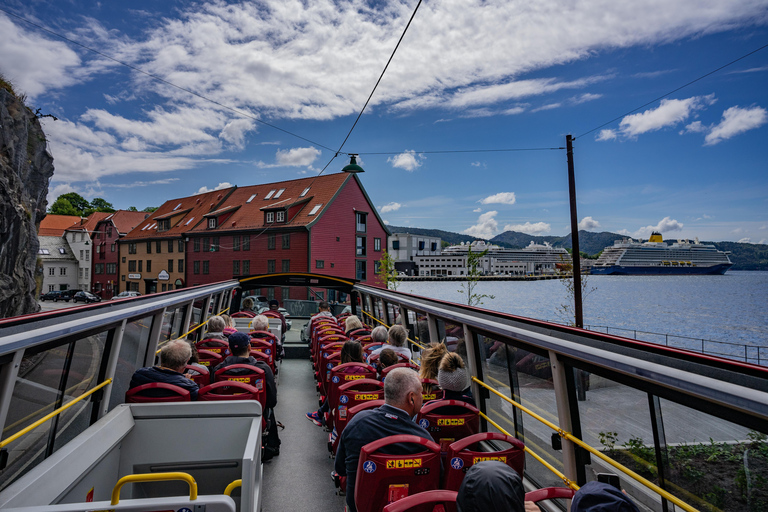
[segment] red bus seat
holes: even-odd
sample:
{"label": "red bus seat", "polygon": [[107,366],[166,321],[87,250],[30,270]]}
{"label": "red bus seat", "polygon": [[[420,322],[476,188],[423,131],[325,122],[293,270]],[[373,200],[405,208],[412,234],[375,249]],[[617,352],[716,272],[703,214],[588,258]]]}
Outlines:
{"label": "red bus seat", "polygon": [[[396,435],[377,440],[362,447],[356,475],[355,493],[354,497],[358,512],[379,512],[387,505],[407,496],[438,488],[441,468],[440,449],[438,444],[418,436],[404,435]],[[422,450],[416,453],[410,453],[402,446],[392,446],[405,444],[421,446]],[[383,451],[394,452],[398,454],[383,453]]]}
{"label": "red bus seat", "polygon": [[125,395],[125,403],[132,403],[169,402],[174,402],[191,401],[190,391],[179,386],[167,383],[159,382],[153,382],[134,387],[128,390]]}
{"label": "red bus seat", "polygon": [[367,408],[355,409],[358,405],[376,402],[373,407],[377,407],[384,403],[383,401],[384,395],[382,382],[374,379],[362,379],[347,382],[340,385],[338,389],[338,405],[335,410],[334,426],[337,434],[336,438],[332,440],[332,436],[329,433],[329,449],[335,456],[341,434],[348,423],[354,415],[352,411],[358,412]]}
{"label": "red bus seat", "polygon": [[[376,354],[370,355],[369,360],[369,364],[370,364],[378,369],[378,364],[380,356],[380,352]],[[395,364],[410,363],[409,358],[404,355],[400,353],[396,353],[399,362]]]}
{"label": "red bus seat", "polygon": [[224,357],[220,354],[203,349],[198,350],[198,359],[200,364],[209,368],[212,369],[224,360]]}
{"label": "red bus seat", "polygon": [[442,399],[444,395],[444,391],[440,388],[437,380],[431,379],[421,379],[423,391],[422,396],[425,404],[430,401],[434,400],[438,400]]}
{"label": "red bus seat", "polygon": [[[339,405],[339,389],[341,385],[353,381],[365,379],[375,379],[376,375],[376,370],[372,367],[364,363],[352,362],[337,365],[330,371],[330,379],[328,383],[328,389],[329,411],[334,411]],[[334,421],[334,414],[328,414],[326,420],[326,424],[329,429],[333,429]]]}
{"label": "red bus seat", "polygon": [[256,316],[255,312],[249,311],[238,311],[229,316],[232,318],[252,318]]}
{"label": "red bus seat", "polygon": [[262,402],[259,398],[263,393],[252,386],[243,382],[233,381],[219,381],[211,384],[200,389],[198,393],[198,401],[219,401],[242,400],[256,400]]}
{"label": "red bus seat", "polygon": [[276,319],[280,319],[283,317],[282,316],[279,312],[270,310],[266,310],[260,314],[264,316],[270,318]]}
{"label": "red bus seat", "polygon": [[386,376],[392,369],[399,368],[410,368],[418,372],[419,370],[419,366],[410,362],[400,362],[385,368],[381,373],[382,381]]}
{"label": "red bus seat", "polygon": [[328,395],[330,375],[333,368],[340,364],[341,354],[339,346],[339,351],[328,352],[324,348],[321,354],[321,361],[318,373],[318,389],[321,395],[321,403]]}
{"label": "red bus seat", "polygon": [[185,373],[189,373],[193,381],[200,387],[210,384],[210,373],[207,367],[203,368],[196,366],[187,364]]}
{"label": "red bus seat", "polygon": [[[519,474],[522,479],[525,463],[524,443],[514,437],[494,432],[484,432],[474,434],[454,442],[450,444],[447,451],[446,464],[444,470],[443,489],[458,491],[465,474],[476,463],[487,460],[494,460],[499,461],[509,466]],[[507,447],[494,451],[480,451],[479,443],[485,441],[494,441],[504,443]]]}
{"label": "red bus seat", "polygon": [[228,342],[220,339],[214,338],[208,338],[200,341],[195,344],[195,347],[199,350],[203,349],[212,352],[217,353],[225,357],[229,352],[229,346]]}
{"label": "red bus seat", "polygon": [[[463,401],[457,400],[436,400],[423,406],[417,417],[417,423],[430,432],[434,440],[441,445],[442,452],[447,454],[448,446],[453,442],[479,432],[479,409]],[[432,411],[445,406],[453,406],[467,411],[460,414],[445,415]]]}
{"label": "red bus seat", "polygon": [[265,362],[269,366],[273,373],[275,376],[277,373],[276,367],[273,359],[271,355],[267,354],[263,351],[251,349],[249,353],[250,356],[255,358],[256,360]]}
{"label": "red bus seat", "polygon": [[458,493],[456,491],[444,490],[431,490],[409,496],[385,506],[382,512],[453,512],[457,511],[456,498]]}
{"label": "red bus seat", "polygon": [[336,341],[328,342],[324,344],[319,346],[319,349],[315,355],[314,359],[313,366],[316,372],[316,381],[320,379],[318,375],[320,368],[323,367],[322,362],[322,358],[324,353],[328,353],[340,351],[344,344],[345,340],[340,341]]}
{"label": "red bus seat", "polygon": [[532,491],[525,494],[525,501],[537,502],[552,499],[572,499],[576,492],[575,490],[569,488],[555,487],[546,487],[548,488],[543,488]]}

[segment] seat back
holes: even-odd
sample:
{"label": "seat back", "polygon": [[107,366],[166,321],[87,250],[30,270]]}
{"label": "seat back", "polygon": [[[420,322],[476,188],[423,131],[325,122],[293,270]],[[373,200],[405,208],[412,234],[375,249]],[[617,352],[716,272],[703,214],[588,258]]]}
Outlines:
{"label": "seat back", "polygon": [[437,380],[431,379],[421,379],[423,392],[422,394],[424,403],[427,403],[429,401],[442,399],[444,395],[444,391],[440,388]]}
{"label": "seat back", "polygon": [[125,402],[131,403],[168,402],[174,402],[191,401],[190,391],[179,386],[167,383],[159,382],[152,382],[135,387],[128,390],[125,395]]}
{"label": "seat back", "polygon": [[[376,370],[372,367],[364,363],[351,362],[338,365],[331,369],[328,387],[329,410],[332,411],[338,407],[340,398],[339,391],[340,386],[348,382],[365,379],[376,379]],[[332,430],[334,423],[334,414],[329,414],[326,424]]]}
{"label": "seat back", "polygon": [[[446,458],[447,462],[444,471],[443,489],[458,491],[465,474],[473,465],[479,462],[489,460],[499,461],[511,467],[523,478],[525,459],[524,443],[514,437],[494,432],[483,432],[474,434],[454,442],[449,445]],[[480,451],[479,443],[485,441],[493,441],[503,443],[507,446],[497,451]]]}
{"label": "seat back", "polygon": [[255,312],[249,311],[240,311],[234,313],[229,316],[232,318],[252,318],[256,316]]}
{"label": "seat back", "polygon": [[259,350],[251,349],[249,355],[259,361],[263,361],[269,366],[272,371],[274,376],[276,373],[276,369],[273,358],[269,355],[264,352]]}
{"label": "seat back", "polygon": [[223,361],[224,357],[220,354],[204,349],[200,349],[198,352],[198,359],[200,364],[209,368],[212,369],[216,366]]}
{"label": "seat back", "polygon": [[369,333],[365,335],[360,336],[357,335],[353,338],[362,344],[364,347],[369,344],[373,343],[372,339]]}
{"label": "seat back", "polygon": [[322,344],[320,340],[328,336],[338,336],[342,337],[341,339],[346,339],[344,332],[340,327],[329,324],[321,324],[316,330],[312,332],[311,339],[311,351],[314,355]]}
{"label": "seat back", "polygon": [[217,353],[225,357],[229,351],[229,346],[228,342],[223,340],[212,338],[208,338],[200,341],[195,344],[196,348],[199,350],[203,349],[212,352]]}
{"label": "seat back", "polygon": [[419,366],[410,362],[400,362],[385,368],[381,373],[382,381],[390,371],[396,368],[410,368],[418,372],[419,370]]}
{"label": "seat back", "polygon": [[280,319],[283,317],[282,316],[279,312],[271,310],[266,310],[261,314],[264,316],[270,318],[275,318]]}
{"label": "seat back", "polygon": [[438,488],[441,465],[439,445],[422,437],[409,435],[396,435],[377,440],[362,447],[357,470],[354,499],[359,512],[379,512],[387,505],[407,496]]}
{"label": "seat back", "polygon": [[193,381],[200,387],[210,384],[210,373],[207,367],[203,368],[197,366],[191,365],[186,365],[185,369],[186,369],[185,373],[189,373]]}
{"label": "seat back", "polygon": [[222,381],[230,381],[241,382],[252,386],[261,391],[265,391],[264,381],[265,377],[265,372],[261,369],[249,364],[233,364],[220,369],[215,372],[213,378],[214,383]]}
{"label": "seat back", "polygon": [[555,487],[546,487],[548,488],[543,488],[532,491],[525,494],[525,501],[536,502],[552,499],[572,499],[577,491],[569,488]]}
{"label": "seat back", "polygon": [[431,490],[412,495],[392,503],[383,508],[383,512],[455,512],[457,508],[456,502],[457,492],[448,490]]}
{"label": "seat back", "polygon": [[[380,355],[380,351],[379,353],[370,355],[369,360],[369,364],[377,368],[378,368],[379,361]],[[399,362],[395,364],[406,363],[410,363],[409,359],[404,355],[400,353],[396,353]]]}
{"label": "seat back", "polygon": [[328,351],[324,348],[321,353],[321,360],[318,373],[319,383],[319,390],[322,397],[328,397],[328,394],[331,370],[336,366],[340,364],[341,354],[340,350],[334,351]]}
{"label": "seat back", "polygon": [[[458,400],[437,400],[423,406],[417,417],[417,423],[424,428],[429,431],[434,440],[441,445],[442,452],[447,454],[448,446],[453,442],[479,432],[479,409],[465,402]],[[441,414],[436,410],[449,405],[465,412],[458,414]]]}
{"label": "seat back", "polygon": [[264,394],[263,392],[250,385],[243,382],[233,381],[219,381],[211,384],[200,389],[198,393],[198,401],[220,401],[243,400],[256,400],[262,403],[262,411],[264,407],[264,402],[261,398]]}
{"label": "seat back", "polygon": [[375,408],[379,406],[383,403],[384,394],[382,382],[374,379],[367,378],[365,379],[349,381],[341,384],[338,389],[338,402],[336,408],[332,409],[334,418],[333,423],[337,433],[337,437],[329,446],[331,452],[335,455],[338,444],[341,434],[346,426],[353,416],[352,410],[358,411],[362,409],[354,409],[359,405],[376,402]]}
{"label": "seat back", "polygon": [[360,328],[347,332],[346,334],[350,339],[354,339],[359,341],[360,338],[366,337],[370,337],[370,331],[365,328]]}
{"label": "seat back", "polygon": [[251,338],[250,345],[252,350],[257,350],[265,354],[270,357],[270,366],[273,366],[275,359],[275,344],[271,340],[255,338]]}
{"label": "seat back", "polygon": [[269,342],[277,345],[278,341],[277,336],[269,331],[255,330],[248,333],[250,338]]}
{"label": "seat back", "polygon": [[322,363],[322,359],[324,354],[333,352],[340,351],[344,344],[344,340],[340,341],[334,341],[325,343],[319,346],[319,349],[315,355],[315,359],[314,364],[316,371],[319,372],[321,368],[326,368]]}

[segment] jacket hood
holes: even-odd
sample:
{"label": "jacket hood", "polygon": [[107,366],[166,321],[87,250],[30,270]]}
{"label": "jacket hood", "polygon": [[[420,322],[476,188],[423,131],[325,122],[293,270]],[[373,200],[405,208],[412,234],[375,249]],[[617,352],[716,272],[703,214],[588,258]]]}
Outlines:
{"label": "jacket hood", "polygon": [[521,479],[517,472],[505,464],[498,461],[484,461],[472,466],[466,474],[457,495],[457,506],[458,512],[524,512],[524,491]]}
{"label": "jacket hood", "polygon": [[629,497],[620,490],[613,486],[602,482],[592,481],[581,487],[574,496],[571,506],[571,512],[639,512],[639,510]]}

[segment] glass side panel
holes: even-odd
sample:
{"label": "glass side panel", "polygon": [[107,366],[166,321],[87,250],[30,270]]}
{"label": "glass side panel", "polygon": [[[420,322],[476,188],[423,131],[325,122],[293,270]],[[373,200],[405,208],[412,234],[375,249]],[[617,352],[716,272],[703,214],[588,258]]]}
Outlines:
{"label": "glass side panel", "polygon": [[148,316],[127,322],[125,330],[123,334],[121,347],[113,381],[109,405],[109,410],[124,402],[125,393],[129,388],[131,378],[136,369],[142,367],[151,331],[152,317]]}
{"label": "glass side panel", "polygon": [[[198,326],[201,321],[202,316],[203,312],[202,310],[204,303],[204,299],[199,299],[194,301],[193,305],[193,309],[191,317],[189,329],[192,329]],[[193,341],[197,341],[200,339],[200,335],[203,328],[201,327],[192,332],[187,337]]]}

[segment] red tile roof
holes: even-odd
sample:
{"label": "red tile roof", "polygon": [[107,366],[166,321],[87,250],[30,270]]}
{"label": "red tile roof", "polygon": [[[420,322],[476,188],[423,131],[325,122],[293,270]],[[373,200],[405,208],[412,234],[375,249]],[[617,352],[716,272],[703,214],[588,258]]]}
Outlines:
{"label": "red tile roof", "polygon": [[67,229],[80,224],[81,220],[80,216],[72,216],[48,214],[43,219],[40,224],[38,231],[38,236],[62,236]]}
{"label": "red tile roof", "polygon": [[[140,239],[178,237],[191,229],[203,220],[203,215],[219,207],[226,198],[236,187],[218,190],[196,195],[167,201],[162,205],[146,219],[140,222],[126,235],[125,239]],[[165,231],[157,232],[158,219],[171,218],[171,228]],[[181,219],[175,219],[178,215]]]}
{"label": "red tile roof", "polygon": [[65,231],[84,231],[89,234],[93,232],[96,226],[100,221],[105,219],[112,214],[108,212],[94,212],[86,218],[81,219],[80,223],[77,225],[69,228]]}
{"label": "red tile roof", "polygon": [[[246,230],[265,228],[265,217],[263,209],[267,207],[287,207],[307,201],[303,208],[293,218],[289,218],[285,223],[275,224],[275,227],[288,227],[307,226],[320,217],[333,198],[352,175],[343,172],[315,177],[311,177],[288,181],[249,186],[237,188],[218,208],[241,207],[215,229],[209,230],[206,223],[197,225],[191,232]],[[285,189],[278,199],[274,197],[274,192]],[[312,215],[308,215],[317,205],[323,205]],[[269,199],[264,199],[272,190],[273,192]],[[303,197],[300,196],[308,187],[309,189]]]}
{"label": "red tile roof", "polygon": [[138,224],[146,219],[151,217],[155,213],[141,212],[136,212],[124,210],[118,210],[112,217],[104,220],[111,220],[118,232],[124,235],[131,231]]}

